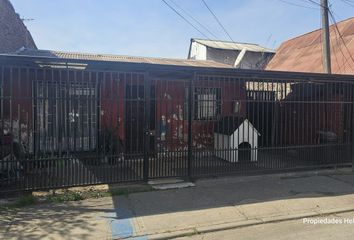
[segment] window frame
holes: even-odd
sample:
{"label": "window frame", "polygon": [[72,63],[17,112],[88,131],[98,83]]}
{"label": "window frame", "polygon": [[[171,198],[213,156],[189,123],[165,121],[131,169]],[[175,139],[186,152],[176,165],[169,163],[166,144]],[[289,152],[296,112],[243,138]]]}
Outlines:
{"label": "window frame", "polygon": [[[220,87],[208,87],[198,86],[193,88],[192,98],[193,102],[193,109],[192,116],[193,120],[198,121],[208,121],[217,120],[218,116],[221,115],[222,111],[222,88]],[[204,116],[206,115],[199,116],[200,112],[201,114],[205,113],[203,111],[199,111],[200,107],[199,105],[201,101],[197,97],[203,95],[215,95],[215,100],[208,100],[202,101],[202,103],[213,102],[215,105],[215,114],[212,116]],[[189,108],[188,109],[189,93],[189,87],[186,87],[185,90],[185,113],[186,119],[187,119]],[[211,106],[202,106],[202,108],[206,108],[206,109]]]}

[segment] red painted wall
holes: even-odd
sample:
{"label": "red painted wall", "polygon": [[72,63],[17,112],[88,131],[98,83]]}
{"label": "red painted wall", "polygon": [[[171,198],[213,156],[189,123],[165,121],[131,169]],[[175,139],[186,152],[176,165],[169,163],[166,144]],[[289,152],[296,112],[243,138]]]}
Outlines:
{"label": "red painted wall", "polygon": [[319,144],[319,131],[336,133],[339,142],[343,142],[344,124],[344,104],[341,102],[344,101],[344,94],[336,92],[313,93],[308,96],[304,96],[302,91],[294,89],[293,92],[278,105],[276,131],[277,131],[275,143],[276,146],[285,145],[302,145]]}
{"label": "red painted wall", "polygon": [[[171,150],[185,150],[187,147],[188,125],[188,118],[186,108],[188,103],[185,98],[188,85],[188,82],[180,81],[156,81],[156,126],[157,138],[161,138],[161,127],[163,115],[166,118],[167,124],[165,145]],[[244,101],[246,98],[246,91],[244,82],[213,80],[215,81],[208,81],[198,80],[193,83],[193,87],[210,88],[221,88],[221,113],[216,119],[210,120],[201,120],[193,119],[192,127],[193,135],[193,145],[197,148],[209,148],[213,147],[214,137],[214,124],[222,116],[231,116],[229,115],[244,117],[245,115],[246,106],[241,106],[241,110],[238,114],[233,113],[234,100]]]}

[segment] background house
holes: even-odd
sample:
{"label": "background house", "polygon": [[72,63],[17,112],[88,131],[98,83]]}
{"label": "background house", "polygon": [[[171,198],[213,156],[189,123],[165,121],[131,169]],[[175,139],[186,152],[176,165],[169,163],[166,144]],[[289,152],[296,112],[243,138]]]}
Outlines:
{"label": "background house", "polygon": [[196,39],[192,38],[191,41],[188,55],[188,59],[203,60],[210,60],[218,62],[232,66],[235,68],[252,69],[263,69],[275,53],[274,50],[263,47],[256,44],[244,43],[239,43],[223,41],[215,40]]}
{"label": "background house", "polygon": [[12,5],[9,0],[0,0],[0,53],[12,53],[16,51],[22,47],[32,48],[36,48],[34,41],[30,33],[27,29],[20,17],[15,11]]}
{"label": "background house", "polygon": [[[314,72],[321,73],[323,72],[322,55],[322,30],[318,28],[318,30],[305,34],[289,40],[281,44],[281,46],[276,50],[276,54],[268,64],[266,70],[288,71],[301,72]],[[337,23],[338,31],[334,25],[330,25],[331,56],[332,68],[332,73],[343,74],[354,74],[354,17]]]}
{"label": "background house", "polygon": [[[282,119],[279,123],[278,134],[283,144],[288,145],[296,144],[300,142],[303,144],[319,144],[326,140],[321,139],[324,132],[327,136],[335,136],[335,142],[344,142],[352,136],[351,124],[350,122],[353,115],[353,111],[352,107],[342,103],[342,101],[350,101],[354,89],[352,84],[341,90],[336,89],[327,83],[309,83],[299,82],[286,88],[287,92],[286,96],[277,109],[278,114],[277,119]],[[302,35],[284,42],[277,50],[275,55],[267,65],[266,70],[320,73],[324,71],[322,59],[322,29],[318,30]],[[330,27],[331,54],[332,72],[338,74],[354,74],[354,18],[350,18]],[[307,105],[295,104],[293,102],[305,101],[311,100],[318,102]],[[288,129],[292,129],[293,133],[285,137],[281,134]],[[318,119],[318,121],[308,121],[305,119]],[[326,105],[322,101],[327,101]]]}

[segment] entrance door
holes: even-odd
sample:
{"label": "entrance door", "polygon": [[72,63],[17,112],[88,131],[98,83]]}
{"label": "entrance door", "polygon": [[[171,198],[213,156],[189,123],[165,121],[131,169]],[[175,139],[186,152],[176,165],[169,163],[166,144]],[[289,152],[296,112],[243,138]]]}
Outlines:
{"label": "entrance door", "polygon": [[144,85],[126,85],[126,96],[125,113],[126,119],[125,123],[126,149],[126,153],[131,154],[142,154],[144,150],[144,124],[145,120],[144,116],[145,112],[145,106],[144,99],[145,99],[144,92]]}
{"label": "entrance door", "polygon": [[36,147],[36,151],[43,152],[87,151],[91,151],[96,148],[97,132],[97,114],[96,110],[99,103],[97,95],[98,91],[94,84],[82,83],[45,82],[40,81],[35,83],[35,103],[36,133],[35,137]]}
{"label": "entrance door", "polygon": [[241,163],[247,163],[251,162],[251,145],[247,142],[243,142],[238,147],[239,151],[238,155],[240,164]]}
{"label": "entrance door", "polygon": [[[144,85],[126,85],[125,111],[126,118],[125,123],[125,134],[126,138],[125,147],[127,154],[132,154],[132,156],[144,154],[144,145],[145,133],[144,129],[146,118],[145,119],[146,112],[145,108],[146,102]],[[154,132],[155,122],[155,91],[153,85],[150,92],[151,94],[150,99],[150,117],[149,121],[150,125],[150,131]],[[150,137],[150,152],[153,152],[155,147],[155,138],[152,134]]]}
{"label": "entrance door", "polygon": [[257,130],[262,133],[262,137],[259,140],[259,146],[269,146],[272,142],[272,138],[275,110],[276,95],[274,91],[251,90],[247,92],[247,98],[248,102],[246,106],[247,108],[247,116],[248,120],[252,123]]}

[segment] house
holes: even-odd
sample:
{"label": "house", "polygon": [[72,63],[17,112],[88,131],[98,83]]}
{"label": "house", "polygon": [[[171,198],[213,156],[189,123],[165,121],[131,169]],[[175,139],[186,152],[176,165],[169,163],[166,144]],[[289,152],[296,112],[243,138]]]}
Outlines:
{"label": "house", "polygon": [[[324,71],[322,60],[322,30],[319,29],[312,32],[307,33],[284,42],[276,51],[275,55],[267,65],[265,70],[279,71],[310,72],[323,73]],[[331,57],[332,69],[332,73],[343,74],[354,74],[354,18],[350,18],[348,19],[337,23],[337,29],[334,24],[330,26]],[[338,29],[341,35],[339,37]]]}
{"label": "house", "polygon": [[20,17],[15,11],[12,5],[9,0],[0,0],[0,53],[12,53],[18,50],[23,47],[32,48],[37,48],[30,33],[27,29]]}
{"label": "house", "polygon": [[[0,54],[0,131],[4,133],[0,145],[5,155],[0,161],[0,178],[1,188],[23,190],[94,184],[144,181],[155,178],[203,176],[256,171],[271,171],[308,166],[323,166],[322,158],[317,155],[329,148],[336,158],[329,158],[326,162],[338,164],[350,162],[354,131],[352,95],[353,91],[353,77],[349,75],[336,75],[265,71],[238,69],[226,64],[207,60],[154,58],[28,49],[24,48],[12,54]],[[334,111],[344,109],[345,114],[341,120],[344,127],[338,127]],[[14,154],[15,148],[22,150],[18,155]],[[232,136],[240,140],[232,143]],[[312,86],[302,88],[308,83]]]}
{"label": "house", "polygon": [[216,151],[216,156],[227,161],[232,162],[257,162],[258,140],[258,136],[260,135],[256,128],[250,123],[248,119],[241,118],[235,117],[224,117],[219,121],[217,122],[214,131],[214,148]]}
{"label": "house", "polygon": [[250,69],[264,69],[265,66],[273,56],[276,52],[274,50],[263,47],[256,44],[244,43],[238,43],[225,41],[200,39],[193,38],[191,41],[188,55],[188,59],[203,60],[210,60],[228,65],[235,68]]}
{"label": "house", "polygon": [[[36,110],[26,103],[22,112],[24,119],[35,117],[38,121],[35,151],[46,152],[77,149],[83,151],[89,151],[97,148],[98,129],[106,129],[107,134],[114,132],[115,136],[121,144],[120,150],[128,154],[142,153],[144,150],[143,137],[145,133],[146,109],[145,99],[150,98],[151,131],[154,135],[151,139],[151,151],[184,151],[187,147],[187,119],[188,106],[187,102],[189,85],[182,73],[176,76],[174,72],[168,75],[158,76],[152,83],[150,95],[145,92],[146,76],[138,71],[128,74],[118,74],[114,76],[104,75],[81,75],[75,76],[73,72],[66,76],[67,66],[56,63],[57,59],[75,61],[69,67],[77,70],[90,71],[92,66],[101,66],[105,68],[113,64],[136,64],[140,67],[147,65],[168,67],[173,66],[184,68],[195,67],[206,69],[232,69],[229,65],[210,61],[139,57],[99,54],[76,53],[29,49],[23,49],[14,56],[44,58],[48,60],[53,60],[53,64],[43,63],[37,63],[42,67],[62,69],[54,76],[41,72],[22,85],[26,89],[33,85],[33,91],[28,91],[17,97],[22,98],[26,96],[35,99]],[[245,109],[240,103],[246,99],[245,81],[238,81],[220,82],[216,80],[205,83],[205,76],[201,76],[193,82],[193,98],[195,102],[193,118],[193,127],[196,134],[193,143],[198,149],[204,149],[213,146],[213,133],[208,130],[220,116],[227,116],[244,117]],[[57,102],[49,100],[53,96],[63,97],[67,95],[68,99]],[[68,85],[63,85],[58,81],[51,81],[52,78],[61,78],[66,80]],[[64,129],[64,136],[59,137],[53,129]],[[232,101],[221,104],[221,100],[226,98]],[[235,102],[241,105],[236,109],[232,108]],[[88,61],[95,61],[96,64],[88,64]],[[14,99],[13,104],[20,104]],[[75,128],[80,133],[77,137]],[[11,73],[5,72],[6,76]],[[69,120],[69,125],[65,125]],[[87,98],[91,99],[88,103]],[[99,108],[100,112],[95,111]]]}
{"label": "house", "polygon": [[[188,146],[188,126],[189,100],[191,96],[193,112],[191,116],[193,132],[192,144],[197,150],[215,149],[216,135],[218,128],[215,124],[226,119],[235,121],[227,125],[232,135],[241,124],[249,126],[263,136],[256,143],[263,146],[279,145],[316,144],[316,133],[329,131],[334,132],[340,140],[349,139],[351,125],[350,121],[352,112],[349,105],[342,102],[349,98],[353,86],[347,85],[345,92],[342,87],[327,86],[324,82],[294,82],[280,73],[279,79],[263,81],[257,74],[270,75],[270,80],[275,73],[244,70],[235,72],[233,66],[208,60],[174,59],[125,56],[105,54],[95,54],[29,49],[23,49],[15,54],[2,55],[7,65],[16,60],[24,61],[25,67],[30,63],[34,70],[19,69],[3,68],[4,79],[12,78],[15,80],[3,82],[3,96],[9,96],[12,85],[12,100],[3,99],[5,126],[9,128],[8,120],[12,117],[12,128],[17,129],[14,133],[29,151],[43,152],[76,150],[89,151],[99,148],[100,135],[115,136],[119,151],[129,154],[144,153],[145,121],[150,122],[150,150],[159,152],[170,151],[185,151]],[[294,74],[294,78],[302,79],[308,75]],[[146,120],[147,98],[150,118]],[[296,104],[303,101],[312,102],[304,105]],[[197,75],[193,76],[193,69],[197,69]],[[37,121],[36,125],[31,126],[32,121]],[[151,68],[150,76],[145,73]],[[11,106],[19,108],[10,111]],[[305,119],[318,119],[309,122]],[[189,79],[193,78],[192,87]],[[27,77],[19,84],[20,79]],[[150,87],[146,86],[148,79]],[[258,77],[250,78],[253,74]]]}

